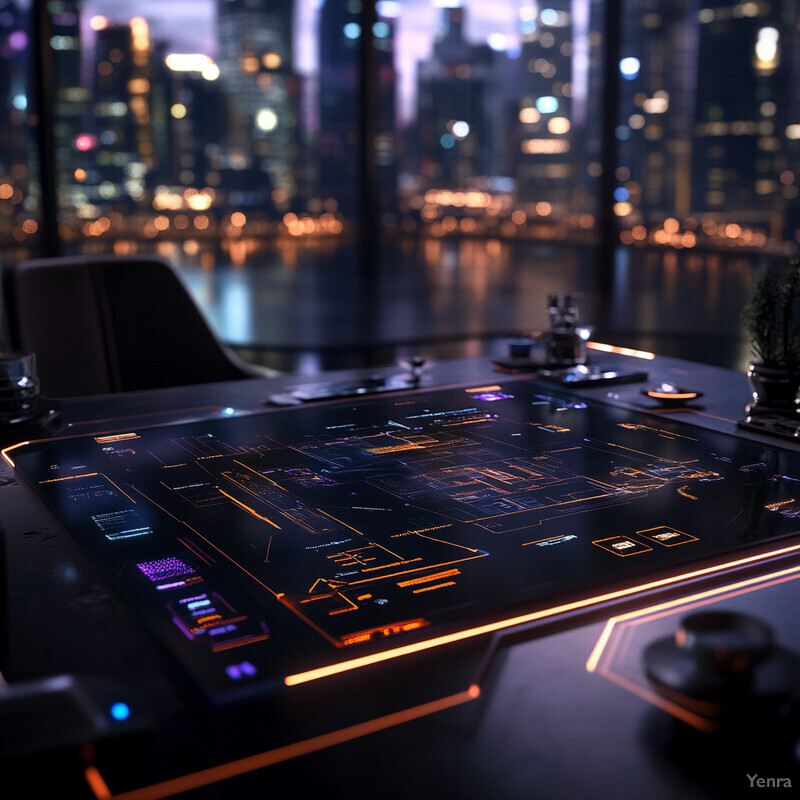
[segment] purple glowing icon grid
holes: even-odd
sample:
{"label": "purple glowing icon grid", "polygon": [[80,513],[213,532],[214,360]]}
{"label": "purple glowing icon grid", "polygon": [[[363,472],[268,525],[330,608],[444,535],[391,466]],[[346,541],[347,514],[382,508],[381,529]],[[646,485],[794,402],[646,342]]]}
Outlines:
{"label": "purple glowing icon grid", "polygon": [[168,557],[161,559],[140,563],[136,565],[148,579],[154,583],[179,577],[195,574],[195,570],[176,557]]}

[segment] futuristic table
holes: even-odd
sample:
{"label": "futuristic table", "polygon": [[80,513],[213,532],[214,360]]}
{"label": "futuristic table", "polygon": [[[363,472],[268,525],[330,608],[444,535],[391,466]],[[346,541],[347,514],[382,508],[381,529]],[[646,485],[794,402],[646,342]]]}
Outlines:
{"label": "futuristic table", "polygon": [[[4,547],[2,749],[8,767],[45,792],[68,785],[75,797],[250,797],[282,792],[350,797],[713,797],[753,787],[797,785],[795,649],[800,650],[800,626],[793,611],[800,574],[800,448],[736,429],[748,397],[745,376],[687,362],[616,354],[594,356],[602,370],[647,371],[647,383],[572,385],[497,371],[482,360],[437,363],[411,386],[367,374],[267,379],[63,402],[58,419],[32,437],[6,436],[0,480],[0,525]],[[666,381],[690,385],[704,396],[684,407],[666,407],[641,389]]]}

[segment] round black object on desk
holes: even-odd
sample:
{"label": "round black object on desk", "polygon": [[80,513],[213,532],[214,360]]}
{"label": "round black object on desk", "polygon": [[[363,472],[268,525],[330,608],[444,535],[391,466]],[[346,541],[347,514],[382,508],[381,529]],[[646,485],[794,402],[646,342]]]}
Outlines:
{"label": "round black object on desk", "polygon": [[697,391],[683,388],[669,382],[663,382],[657,386],[643,389],[640,393],[656,401],[661,405],[665,407],[679,407],[687,405],[689,403],[702,397],[702,393]]}
{"label": "round black object on desk", "polygon": [[773,631],[768,624],[750,615],[731,611],[703,611],[685,617],[674,636],[660,639],[650,644],[643,653],[644,668],[648,679],[659,694],[690,707],[703,702],[706,716],[733,719],[744,714],[771,713],[790,700],[800,691],[800,656],[775,644]]}

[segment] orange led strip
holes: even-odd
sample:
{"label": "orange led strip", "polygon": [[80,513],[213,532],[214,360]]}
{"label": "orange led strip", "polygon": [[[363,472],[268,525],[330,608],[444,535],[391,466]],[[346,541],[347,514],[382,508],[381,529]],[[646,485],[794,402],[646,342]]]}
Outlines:
{"label": "orange led strip", "polygon": [[465,691],[371,720],[241,759],[116,795],[112,793],[97,768],[89,765],[84,772],[85,778],[97,800],[158,800],[245,774],[271,765],[355,739],[456,706],[475,699],[480,695],[480,687],[474,684]]}
{"label": "orange led strip", "polygon": [[697,398],[699,393],[695,392],[673,393],[653,391],[648,391],[647,395],[654,399],[679,400],[687,400]]}
{"label": "orange led strip", "polygon": [[[780,582],[800,572],[800,566],[795,566],[780,571],[743,580],[736,583],[714,588],[686,597],[677,598],[658,604],[616,616],[609,619],[586,664],[587,672],[595,672],[613,631],[617,624],[641,617],[651,615],[680,606],[694,605],[719,595],[729,595],[753,588],[757,585]],[[773,553],[780,554],[796,550],[797,546]]]}
{"label": "orange led strip", "polygon": [[104,444],[140,438],[139,434],[132,432],[128,433],[109,435],[94,437],[96,442],[100,444]]}
{"label": "orange led strip", "polygon": [[588,341],[585,346],[589,349],[605,352],[648,360],[654,360],[655,354],[651,352],[637,350],[629,348],[616,346],[592,341]]}
{"label": "orange led strip", "polygon": [[493,385],[489,386],[480,387],[465,389],[465,392],[471,394],[478,393],[482,393],[495,392],[500,391],[502,387],[498,385]]}
{"label": "orange led strip", "polygon": [[[689,704],[689,698],[665,695],[639,685],[634,681],[605,667],[600,668],[600,662],[605,659],[613,661],[616,645],[611,639],[612,635],[618,624],[637,625],[672,614],[676,609],[681,608],[685,611],[706,607],[709,601],[716,602],[797,579],[800,575],[800,565],[787,569],[700,592],[692,596],[678,598],[616,616],[608,620],[586,664],[587,671],[591,673],[596,671],[612,682],[697,729],[704,732],[711,732],[719,729],[719,720],[707,718],[715,715],[713,705],[694,700]],[[610,644],[610,654],[605,656]]]}
{"label": "orange led strip", "polygon": [[440,636],[427,640],[337,663],[285,677],[283,682],[288,686],[292,686],[378,663],[486,634],[495,632],[560,614],[672,585],[679,582],[703,577],[729,569],[743,566],[767,559],[800,551],[800,544],[758,555],[737,559],[717,565],[688,572],[669,578],[665,578],[533,612]]}
{"label": "orange led strip", "polygon": [[28,441],[24,441],[0,450],[0,454],[4,459],[12,468],[16,468],[15,464],[8,454],[12,450],[29,445],[32,442]]}

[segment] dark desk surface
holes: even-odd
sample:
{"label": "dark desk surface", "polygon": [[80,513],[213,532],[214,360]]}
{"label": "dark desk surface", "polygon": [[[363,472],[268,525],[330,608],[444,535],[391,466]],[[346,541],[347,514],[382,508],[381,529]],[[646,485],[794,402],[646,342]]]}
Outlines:
{"label": "dark desk surface", "polygon": [[[750,788],[752,776],[799,781],[794,747],[800,733],[791,717],[758,730],[701,732],[663,710],[641,674],[641,650],[653,638],[670,634],[686,610],[699,604],[752,612],[769,619],[781,644],[800,649],[800,623],[795,623],[797,563],[792,538],[724,570],[687,576],[675,585],[651,587],[628,598],[521,624],[516,628],[370,668],[357,676],[338,677],[294,696],[223,707],[206,702],[168,652],[158,645],[58,520],[6,462],[0,460],[0,527],[4,581],[0,669],[11,687],[24,687],[57,674],[79,676],[93,697],[120,690],[137,713],[128,739],[100,726],[98,751],[33,752],[8,766],[44,792],[69,784],[73,797],[157,798],[197,786],[191,797],[251,797],[320,793],[327,797],[690,798],[732,796]],[[346,380],[358,375],[351,373],[287,377],[62,401],[59,416],[46,432],[51,436],[94,435],[138,427],[264,411],[268,397],[288,394],[295,386]],[[617,355],[595,355],[594,361],[648,372],[647,386],[667,381],[704,393],[701,399],[685,409],[663,409],[641,393],[642,383],[581,388],[580,396],[768,444],[770,439],[736,430],[750,396],[745,375],[662,357],[649,362]],[[429,364],[423,372],[422,387],[500,384],[505,378],[485,360],[473,359]],[[33,719],[42,707],[32,705],[23,718]]]}
{"label": "dark desk surface", "polygon": [[[132,424],[167,424],[175,421],[213,417],[225,408],[233,408],[238,413],[260,412],[272,407],[269,397],[289,393],[296,388],[408,375],[408,369],[398,367],[367,370],[346,370],[310,375],[288,375],[257,380],[249,380],[110,395],[55,400],[50,405],[61,410],[58,418],[49,424],[46,432],[38,431],[37,435],[61,436],[123,428]],[[650,360],[592,351],[589,363],[612,369],[647,372],[647,384],[640,382],[610,386],[583,387],[579,390],[588,397],[639,410],[651,410],[689,423],[727,432],[737,432],[736,422],[743,417],[751,393],[745,375],[713,366],[664,357]],[[487,357],[428,362],[421,369],[420,388],[497,382],[509,377],[509,373],[498,371]],[[664,409],[641,393],[642,385],[655,386],[665,381],[703,393],[703,397],[684,408]],[[0,429],[0,444],[5,446],[18,440],[21,432]],[[521,370],[520,376],[537,374]]]}

